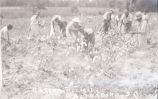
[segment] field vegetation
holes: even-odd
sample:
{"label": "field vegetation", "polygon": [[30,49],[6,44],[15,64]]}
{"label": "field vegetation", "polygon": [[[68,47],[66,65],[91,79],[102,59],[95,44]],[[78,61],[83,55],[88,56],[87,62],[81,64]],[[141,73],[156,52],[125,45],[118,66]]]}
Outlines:
{"label": "field vegetation", "polygon": [[[10,33],[11,37],[11,46],[6,45],[5,42],[2,42],[3,48],[2,47],[3,55],[3,79],[4,83],[2,91],[1,99],[156,99],[157,92],[158,76],[158,44],[157,46],[158,38],[158,13],[150,13],[150,18],[149,22],[150,26],[150,33],[147,35],[151,38],[150,43],[146,47],[140,48],[137,47],[137,35],[130,36],[126,35],[121,35],[117,34],[115,30],[111,30],[110,34],[104,38],[104,45],[101,47],[102,51],[92,55],[88,53],[78,52],[72,48],[73,49],[68,49],[66,45],[62,39],[58,41],[50,40],[52,39],[47,40],[46,38],[49,34],[50,28],[50,19],[55,15],[61,15],[66,21],[70,21],[74,16],[79,16],[81,19],[81,24],[86,27],[92,28],[95,32],[96,36],[96,43],[101,44],[101,40],[102,36],[99,33],[99,28],[103,20],[102,15],[108,9],[100,8],[87,8],[85,7],[78,10],[80,11],[77,15],[72,13],[71,12],[70,8],[59,7],[53,8],[48,8],[45,10],[41,10],[41,20],[45,22],[45,26],[41,30],[40,38],[38,42],[28,40],[27,38],[29,31],[30,18],[32,14],[32,10],[29,8],[14,8],[0,8],[0,10],[4,17],[1,26],[4,26],[8,24],[13,24],[14,28]],[[93,17],[91,22],[87,21],[88,17]],[[69,52],[69,55],[66,53]]]}

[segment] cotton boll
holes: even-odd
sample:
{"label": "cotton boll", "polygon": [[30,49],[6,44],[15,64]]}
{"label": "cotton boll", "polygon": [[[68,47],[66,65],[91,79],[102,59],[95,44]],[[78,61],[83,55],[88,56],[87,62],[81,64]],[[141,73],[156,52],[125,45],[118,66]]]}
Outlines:
{"label": "cotton boll", "polygon": [[94,56],[93,61],[93,63],[97,64],[101,63],[102,57],[98,55],[99,56]]}

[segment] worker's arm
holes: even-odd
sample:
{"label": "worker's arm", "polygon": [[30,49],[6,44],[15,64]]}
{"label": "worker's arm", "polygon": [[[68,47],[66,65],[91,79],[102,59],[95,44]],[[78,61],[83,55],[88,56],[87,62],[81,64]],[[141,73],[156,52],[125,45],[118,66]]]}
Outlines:
{"label": "worker's arm", "polygon": [[8,31],[7,34],[7,40],[9,45],[11,45],[10,40],[10,36]]}
{"label": "worker's arm", "polygon": [[9,33],[7,32],[5,32],[7,35],[7,37],[4,37],[4,33],[3,31],[1,34],[1,40],[8,43],[10,45],[11,45],[10,41],[8,40],[10,40]]}
{"label": "worker's arm", "polygon": [[55,34],[55,23],[54,22],[52,23],[53,27],[54,30],[53,30]]}
{"label": "worker's arm", "polygon": [[102,23],[100,28],[99,31],[99,32],[102,31],[104,24],[105,23]]}

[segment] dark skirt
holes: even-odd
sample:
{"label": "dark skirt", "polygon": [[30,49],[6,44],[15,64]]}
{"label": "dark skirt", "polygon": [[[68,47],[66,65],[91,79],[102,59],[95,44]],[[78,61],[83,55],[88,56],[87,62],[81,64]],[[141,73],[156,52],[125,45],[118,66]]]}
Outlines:
{"label": "dark skirt", "polygon": [[106,20],[104,20],[103,30],[105,34],[106,33],[109,31],[110,24],[110,21]]}

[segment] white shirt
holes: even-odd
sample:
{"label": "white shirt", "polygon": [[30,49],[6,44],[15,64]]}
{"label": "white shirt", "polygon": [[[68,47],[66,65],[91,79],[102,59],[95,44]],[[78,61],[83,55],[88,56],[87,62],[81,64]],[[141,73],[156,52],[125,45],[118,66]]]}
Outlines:
{"label": "white shirt", "polygon": [[116,21],[120,21],[121,19],[122,18],[118,16],[120,15],[116,15],[115,19]]}
{"label": "white shirt", "polygon": [[35,24],[39,24],[39,19],[40,19],[37,15],[33,15],[30,20],[31,20],[31,25]]}
{"label": "white shirt", "polygon": [[125,14],[124,13],[121,17],[121,21],[124,23],[126,20],[131,21],[132,21],[132,15],[130,13],[127,18]]}
{"label": "white shirt", "polygon": [[115,15],[113,13],[111,16],[112,21],[113,20],[115,20]]}
{"label": "white shirt", "polygon": [[103,16],[103,18],[106,20],[110,20],[108,19],[112,16],[110,16],[111,13],[110,12],[106,12]]}
{"label": "white shirt", "polygon": [[9,31],[6,25],[5,27],[3,27],[0,31],[0,38],[1,40],[3,36],[3,38],[8,38],[8,36],[7,32]]}
{"label": "white shirt", "polygon": [[142,19],[148,21],[149,20],[149,16],[144,14],[142,15]]}
{"label": "white shirt", "polygon": [[8,29],[6,25],[5,27],[3,27],[0,31],[1,34],[4,33],[8,32]]}

